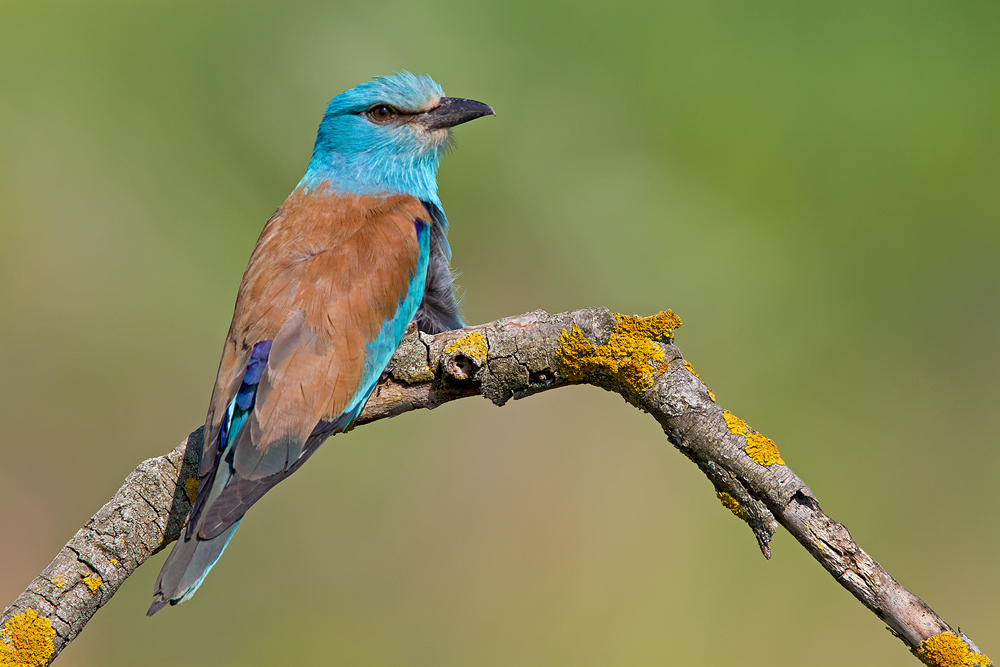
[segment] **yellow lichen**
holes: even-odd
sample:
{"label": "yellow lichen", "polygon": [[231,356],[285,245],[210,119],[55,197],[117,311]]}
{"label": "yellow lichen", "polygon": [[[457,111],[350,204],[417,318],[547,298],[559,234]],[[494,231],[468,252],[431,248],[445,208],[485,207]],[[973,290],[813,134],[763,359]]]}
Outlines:
{"label": "yellow lichen", "polygon": [[724,410],[723,415],[731,433],[744,436],[746,440],[745,452],[759,465],[769,466],[775,464],[785,464],[776,446],[772,440],[750,428],[745,421],[735,416],[729,410]]}
{"label": "yellow lichen", "polygon": [[86,575],[88,576],[83,577],[83,582],[91,591],[95,591],[101,586],[103,582],[100,576],[96,574]]}
{"label": "yellow lichen", "polygon": [[713,402],[716,402],[716,398],[714,392],[711,390],[706,388],[708,394],[710,398]]}
{"label": "yellow lichen", "polygon": [[773,440],[761,434],[754,432],[746,435],[747,444],[745,448],[746,453],[756,462],[761,465],[766,466],[777,464],[785,464]]}
{"label": "yellow lichen", "polygon": [[40,667],[46,664],[55,650],[53,641],[56,634],[48,618],[39,616],[37,610],[29,609],[23,613],[15,614],[0,630],[0,667]]}
{"label": "yellow lichen", "polygon": [[741,505],[733,496],[723,491],[718,491],[717,496],[724,507],[728,509],[736,516],[740,519],[746,521],[745,516]]}
{"label": "yellow lichen", "polygon": [[488,345],[487,340],[483,333],[477,331],[473,331],[465,336],[457,339],[448,344],[445,349],[445,353],[450,354],[457,352],[461,352],[474,359],[480,366],[486,361],[488,352]]}
{"label": "yellow lichen", "polygon": [[655,367],[652,362],[664,362],[665,352],[654,342],[668,340],[672,337],[673,330],[681,326],[681,319],[669,310],[647,318],[614,314],[617,324],[606,344],[596,346],[587,340],[580,328],[574,324],[571,330],[563,330],[559,340],[560,370],[569,381],[581,380],[589,374],[603,371],[640,395],[652,386],[654,374],[665,370],[666,364],[662,363]]}
{"label": "yellow lichen", "polygon": [[952,632],[945,632],[934,636],[922,642],[913,652],[922,662],[931,667],[992,667],[993,663],[983,654],[973,651],[962,639]]}
{"label": "yellow lichen", "polygon": [[745,421],[735,416],[728,410],[724,409],[723,414],[725,420],[729,428],[730,432],[736,435],[744,435],[748,432],[749,428]]}
{"label": "yellow lichen", "polygon": [[194,504],[199,486],[199,479],[192,477],[185,480],[185,490],[187,498],[192,505]]}
{"label": "yellow lichen", "polygon": [[65,579],[62,574],[58,574],[50,580],[52,584],[57,587],[61,587],[65,585]]}
{"label": "yellow lichen", "polygon": [[113,564],[117,565],[118,563],[117,559],[111,557],[110,562]]}

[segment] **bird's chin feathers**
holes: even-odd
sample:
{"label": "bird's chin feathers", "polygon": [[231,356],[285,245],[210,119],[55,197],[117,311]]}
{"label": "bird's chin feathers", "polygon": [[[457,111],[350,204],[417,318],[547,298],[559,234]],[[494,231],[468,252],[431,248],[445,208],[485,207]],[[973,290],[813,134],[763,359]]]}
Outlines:
{"label": "bird's chin feathers", "polygon": [[435,152],[440,155],[447,151],[452,147],[453,141],[453,135],[450,128],[445,128],[429,129],[424,125],[417,123],[413,123],[408,126],[412,133],[414,143],[420,146],[423,152]]}

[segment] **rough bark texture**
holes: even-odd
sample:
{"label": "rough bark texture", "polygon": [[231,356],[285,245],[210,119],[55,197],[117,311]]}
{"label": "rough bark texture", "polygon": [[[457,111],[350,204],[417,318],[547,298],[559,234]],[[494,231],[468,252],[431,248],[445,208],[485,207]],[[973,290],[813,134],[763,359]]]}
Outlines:
{"label": "rough bark texture", "polygon": [[[992,665],[971,641],[939,618],[924,602],[901,587],[886,571],[857,545],[845,527],[824,514],[810,488],[783,463],[774,444],[720,406],[673,343],[672,330],[681,323],[670,311],[648,318],[624,317],[599,308],[554,315],[539,311],[438,335],[409,334],[397,350],[390,367],[357,421],[358,425],[481,393],[497,405],[569,384],[591,384],[617,393],[659,422],[670,442],[697,465],[713,484],[721,501],[749,525],[765,557],[770,557],[768,544],[779,524],[789,531],[833,577],[881,620],[927,665]],[[0,618],[0,665],[48,665],[81,631],[91,616],[110,599],[124,580],[149,557],[176,539],[190,509],[188,480],[195,478],[202,434],[200,427],[170,453],[141,463],[111,500],[83,527]]]}

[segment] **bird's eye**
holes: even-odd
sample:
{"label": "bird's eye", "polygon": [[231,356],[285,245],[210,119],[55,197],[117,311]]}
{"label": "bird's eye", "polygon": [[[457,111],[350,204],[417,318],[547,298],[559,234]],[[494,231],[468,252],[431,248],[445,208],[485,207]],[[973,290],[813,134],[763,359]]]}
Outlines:
{"label": "bird's eye", "polygon": [[378,122],[385,122],[392,119],[396,115],[396,111],[390,106],[383,104],[372,106],[367,112],[367,114],[371,120]]}

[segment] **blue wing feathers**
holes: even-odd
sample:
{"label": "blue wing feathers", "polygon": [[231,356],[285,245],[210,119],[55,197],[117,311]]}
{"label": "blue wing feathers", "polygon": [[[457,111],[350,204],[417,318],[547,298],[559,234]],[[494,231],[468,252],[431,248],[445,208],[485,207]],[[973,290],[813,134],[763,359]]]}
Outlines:
{"label": "blue wing feathers", "polygon": [[266,367],[272,341],[268,340],[257,343],[252,349],[247,367],[236,395],[228,407],[220,431],[219,443],[216,449],[215,461],[211,471],[199,480],[199,489],[185,533],[188,538],[192,536],[196,525],[208,498],[214,490],[216,497],[221,489],[229,478],[231,470],[226,470],[224,476],[217,475],[223,458],[231,459],[231,446],[254,408],[258,386]]}
{"label": "blue wing feathers", "polygon": [[160,573],[153,602],[146,615],[151,615],[167,604],[177,604],[191,598],[228,545],[240,521],[239,517],[212,539],[204,540],[194,536],[195,528],[209,498],[218,495],[231,478],[232,460],[232,444],[254,407],[257,388],[265,370],[272,341],[262,341],[254,346],[240,388],[228,408],[222,426],[215,464],[211,472],[200,479],[199,490],[184,534],[170,554]]}

